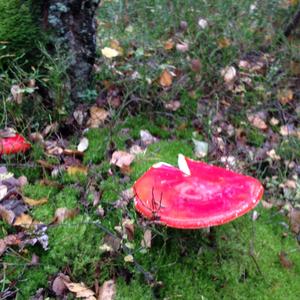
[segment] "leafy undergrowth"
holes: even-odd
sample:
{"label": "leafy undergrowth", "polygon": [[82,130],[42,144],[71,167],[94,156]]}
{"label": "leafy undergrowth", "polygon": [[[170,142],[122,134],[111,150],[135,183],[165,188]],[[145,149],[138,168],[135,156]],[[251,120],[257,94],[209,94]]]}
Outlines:
{"label": "leafy undergrowth", "polygon": [[[5,100],[0,112],[3,125],[14,125],[32,140],[32,149],[24,156],[2,156],[1,161],[16,178],[25,174],[29,183],[18,181],[17,192],[6,197],[18,205],[5,209],[16,214],[16,220],[9,222],[8,216],[1,214],[0,246],[4,249],[1,258],[0,294],[2,298],[29,299],[33,296],[51,299],[67,297],[71,299],[76,297],[76,292],[67,284],[83,282],[89,293],[98,294],[100,286],[112,278],[118,299],[298,299],[300,294],[299,217],[300,190],[299,93],[300,60],[296,34],[288,41],[283,37],[284,19],[294,11],[296,1],[261,1],[257,4],[250,1],[189,1],[104,1],[99,11],[99,55],[97,63],[102,67],[95,77],[96,89],[89,94],[91,106],[77,108],[71,119],[44,125],[49,116],[45,111],[38,116],[38,104],[31,111],[31,117],[37,114],[36,122],[28,126],[23,108],[36,97],[34,89],[23,93],[23,103],[19,104]],[[178,153],[238,171],[259,178],[265,187],[264,200],[250,213],[228,224],[214,228],[209,234],[207,230],[175,230],[144,220],[134,209],[130,187],[152,164],[163,161],[177,166]],[[20,237],[20,241],[3,243],[7,236]],[[0,179],[12,176],[2,170]],[[19,212],[24,208],[27,219]]]}

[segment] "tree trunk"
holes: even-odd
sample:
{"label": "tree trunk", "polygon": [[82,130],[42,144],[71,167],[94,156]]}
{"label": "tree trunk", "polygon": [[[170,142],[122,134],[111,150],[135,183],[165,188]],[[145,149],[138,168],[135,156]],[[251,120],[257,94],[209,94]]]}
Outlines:
{"label": "tree trunk", "polygon": [[44,25],[52,34],[53,43],[66,51],[69,59],[68,64],[68,73],[70,80],[70,90],[71,100],[76,104],[80,103],[82,99],[82,93],[88,88],[91,81],[92,68],[94,63],[96,52],[96,27],[95,14],[100,0],[48,0],[43,2]]}

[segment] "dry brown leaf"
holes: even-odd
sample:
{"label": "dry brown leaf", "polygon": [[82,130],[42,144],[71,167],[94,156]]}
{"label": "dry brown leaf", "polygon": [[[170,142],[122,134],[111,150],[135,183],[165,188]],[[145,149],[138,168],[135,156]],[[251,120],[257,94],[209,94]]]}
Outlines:
{"label": "dry brown leaf", "polygon": [[0,240],[0,257],[6,250],[8,246],[19,245],[21,243],[23,235],[23,233],[17,233],[19,234],[9,235]]}
{"label": "dry brown leaf", "polygon": [[78,213],[78,209],[76,209],[60,208],[56,209],[56,210],[54,218],[53,223],[57,224],[61,223],[67,219],[70,219],[75,217]]}
{"label": "dry brown leaf", "polygon": [[23,197],[23,201],[30,206],[36,206],[44,204],[48,202],[48,199],[46,197],[42,198],[36,200],[36,199],[29,198],[27,197]]}
{"label": "dry brown leaf", "polygon": [[293,91],[290,89],[282,89],[284,90],[279,90],[277,94],[277,96],[281,104],[283,105],[287,104],[293,100]]}
{"label": "dry brown leaf", "polygon": [[105,281],[100,288],[99,293],[97,300],[111,300],[115,299],[116,293],[116,285],[114,280],[107,280],[109,281]]}
{"label": "dry brown leaf", "polygon": [[119,41],[115,39],[114,39],[110,41],[110,47],[113,49],[117,50],[119,54],[119,55],[123,55],[124,53],[124,51],[122,47],[121,46]]}
{"label": "dry brown leaf", "polygon": [[67,276],[61,273],[60,272],[54,280],[53,279],[52,285],[52,289],[56,296],[62,296],[66,293],[67,289],[65,282],[70,282],[70,278]]}
{"label": "dry brown leaf", "polygon": [[134,231],[135,233],[134,221],[127,218],[123,220],[122,225],[129,241],[135,240],[134,239]]}
{"label": "dry brown leaf", "polygon": [[102,125],[103,125],[105,121],[109,116],[109,112],[102,108],[100,108],[97,106],[92,106],[90,109],[90,117],[87,123],[87,126],[91,128],[97,128]]}
{"label": "dry brown leaf", "polygon": [[253,126],[256,128],[261,129],[259,130],[264,130],[268,129],[268,127],[265,121],[257,114],[252,114],[247,116],[248,120],[251,124]]}
{"label": "dry brown leaf", "polygon": [[17,217],[16,218],[13,224],[15,226],[19,226],[24,228],[28,228],[32,226],[33,225],[33,221],[32,217],[27,214],[23,213]]}
{"label": "dry brown leaf", "polygon": [[291,269],[293,266],[293,264],[289,258],[288,259],[287,253],[286,253],[283,251],[282,250],[279,254],[279,259],[282,266],[287,269]]}
{"label": "dry brown leaf", "polygon": [[96,294],[83,283],[76,283],[65,281],[64,282],[67,287],[71,292],[76,294],[76,298],[82,298],[90,300],[96,300],[95,295]]}
{"label": "dry brown leaf", "polygon": [[133,263],[134,261],[134,260],[133,256],[129,254],[130,255],[126,255],[124,258],[124,261],[128,263]]}
{"label": "dry brown leaf", "polygon": [[85,175],[85,177],[88,173],[88,167],[79,165],[75,166],[69,166],[67,167],[67,171],[68,175],[72,176],[81,175]]}
{"label": "dry brown leaf", "polygon": [[295,234],[296,234],[300,233],[300,210],[298,209],[292,208],[289,214],[291,229]]}
{"label": "dry brown leaf", "polygon": [[130,166],[133,161],[135,157],[135,156],[131,154],[124,151],[115,151],[112,156],[111,161],[110,159],[110,164],[112,164],[117,166],[120,168],[125,168]]}
{"label": "dry brown leaf", "polygon": [[15,217],[15,213],[12,211],[7,209],[2,205],[0,205],[0,217],[7,223],[11,225],[13,224]]}
{"label": "dry brown leaf", "polygon": [[172,85],[173,79],[173,78],[170,72],[166,69],[164,69],[159,79],[159,84],[163,87],[170,87]]}
{"label": "dry brown leaf", "polygon": [[150,229],[146,229],[144,233],[143,240],[141,242],[142,247],[147,248],[151,248],[152,240],[152,231]]}
{"label": "dry brown leaf", "polygon": [[53,122],[55,123],[52,123],[46,126],[42,133],[43,138],[44,137],[52,133],[57,131],[59,127],[59,126],[58,122]]}
{"label": "dry brown leaf", "polygon": [[269,202],[262,200],[261,201],[262,206],[266,209],[271,209],[273,206],[273,204]]}
{"label": "dry brown leaf", "polygon": [[175,44],[173,40],[171,39],[167,40],[164,44],[164,49],[168,51],[168,50],[172,50],[174,48]]}

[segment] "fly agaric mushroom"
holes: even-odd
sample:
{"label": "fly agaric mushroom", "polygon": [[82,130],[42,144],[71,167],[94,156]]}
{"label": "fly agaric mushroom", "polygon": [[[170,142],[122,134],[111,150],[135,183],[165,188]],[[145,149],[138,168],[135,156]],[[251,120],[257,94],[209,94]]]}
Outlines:
{"label": "fly agaric mushroom", "polygon": [[0,132],[0,156],[4,154],[13,154],[26,151],[30,148],[30,144],[26,141],[24,137],[18,134],[11,130],[7,131],[5,130]]}
{"label": "fly agaric mushroom", "polygon": [[154,220],[170,227],[191,229],[202,228],[220,225],[231,221],[243,215],[252,209],[257,205],[263,194],[263,188],[260,182],[254,178],[236,173],[229,170],[186,158],[180,154],[178,160],[179,169],[173,166],[165,163],[159,163],[155,164],[141,177],[134,184],[135,197],[134,201],[135,207],[142,215],[151,220]]}

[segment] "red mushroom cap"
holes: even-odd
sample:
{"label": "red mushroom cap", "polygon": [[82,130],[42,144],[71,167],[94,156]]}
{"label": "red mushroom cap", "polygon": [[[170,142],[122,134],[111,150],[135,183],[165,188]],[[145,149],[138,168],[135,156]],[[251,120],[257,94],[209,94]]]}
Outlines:
{"label": "red mushroom cap", "polygon": [[263,188],[260,182],[254,178],[236,173],[223,168],[212,166],[202,162],[196,161],[180,156],[179,159],[179,165],[180,169],[164,163],[159,163],[154,165],[141,177],[134,183],[135,199],[135,208],[144,216],[149,219],[155,220],[170,227],[191,229],[208,227],[220,225],[231,221],[243,215],[252,209],[257,205],[263,194]]}
{"label": "red mushroom cap", "polygon": [[30,147],[31,146],[21,135],[17,134],[16,134],[13,136],[5,137],[1,138],[0,136],[0,155],[5,154],[12,154],[16,153],[23,152],[27,151]]}

